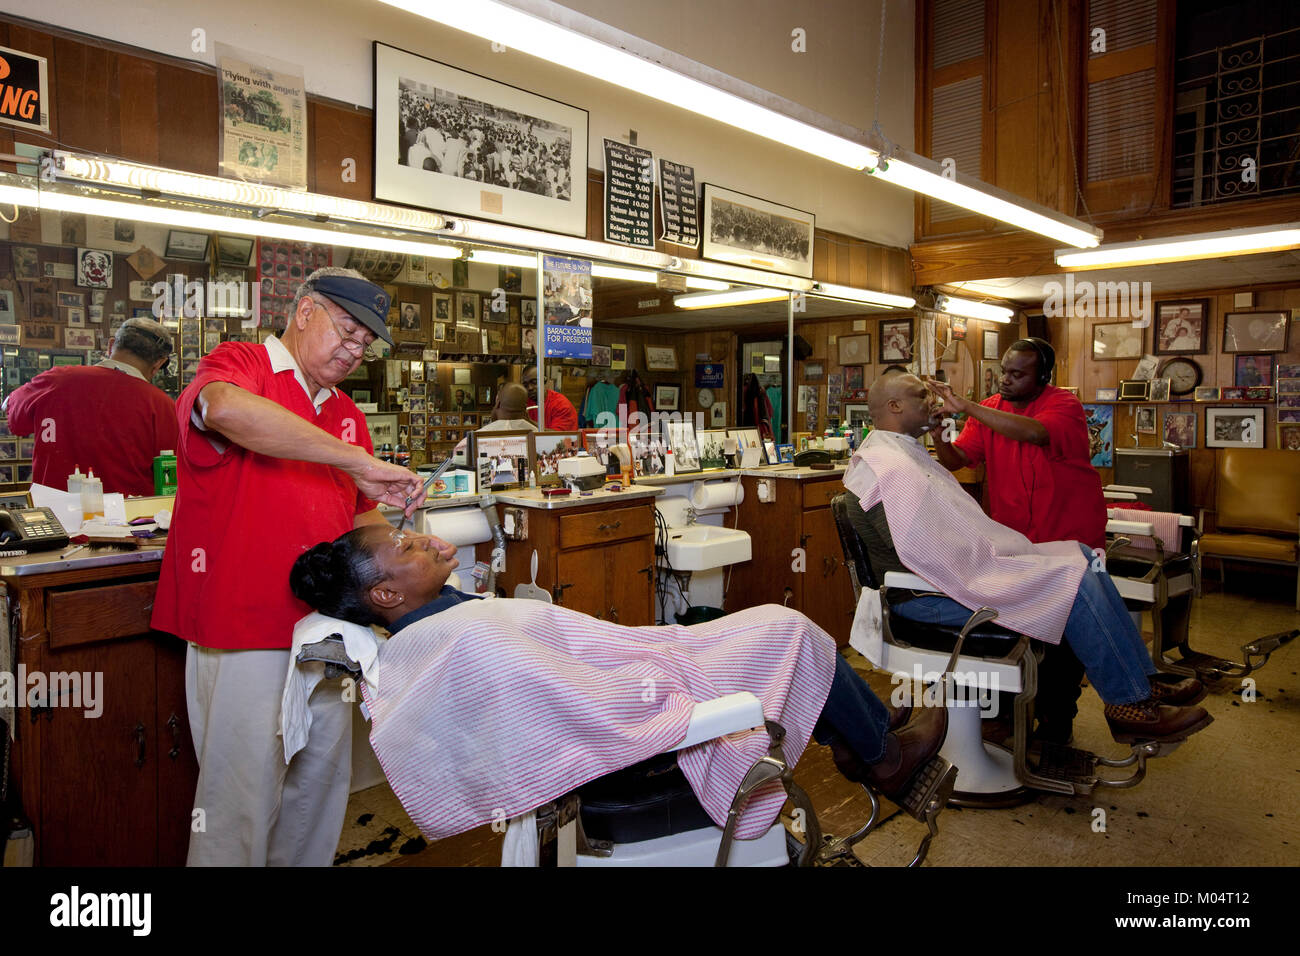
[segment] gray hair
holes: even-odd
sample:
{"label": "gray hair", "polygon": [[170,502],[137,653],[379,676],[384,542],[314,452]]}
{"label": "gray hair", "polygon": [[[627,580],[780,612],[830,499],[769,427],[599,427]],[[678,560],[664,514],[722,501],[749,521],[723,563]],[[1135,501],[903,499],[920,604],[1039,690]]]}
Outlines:
{"label": "gray hair", "polygon": [[151,364],[168,358],[173,351],[173,333],[163,325],[155,320],[143,317],[133,317],[123,322],[116,332],[114,340],[114,349],[126,350]]}
{"label": "gray hair", "polygon": [[310,297],[317,302],[323,302],[325,297],[321,294],[316,292],[317,280],[331,276],[344,276],[368,281],[364,275],[356,270],[344,267],[328,266],[317,269],[307,276],[296,290],[291,315],[296,313],[302,299]]}

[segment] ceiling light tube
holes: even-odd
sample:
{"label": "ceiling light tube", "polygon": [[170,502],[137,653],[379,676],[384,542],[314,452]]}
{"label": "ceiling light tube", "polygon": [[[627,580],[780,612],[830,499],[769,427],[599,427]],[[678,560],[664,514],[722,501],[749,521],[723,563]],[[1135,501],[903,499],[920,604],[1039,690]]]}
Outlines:
{"label": "ceiling light tube", "polygon": [[677,307],[685,309],[709,308],[742,305],[776,301],[786,299],[790,293],[770,288],[758,288],[754,289],[739,289],[720,292],[702,292],[676,296],[673,301]]}
{"label": "ceiling light tube", "polygon": [[941,294],[941,301],[938,305],[939,310],[949,314],[969,318],[1005,324],[1009,324],[1014,313],[1012,309]]}
{"label": "ceiling light tube", "polygon": [[1059,266],[1089,269],[1174,262],[1285,250],[1300,247],[1300,222],[1245,228],[1104,245],[1088,251],[1056,250],[1055,261]]}
{"label": "ceiling light tube", "polygon": [[454,218],[443,232],[466,240],[593,259],[604,259],[648,268],[668,269],[677,261],[671,256],[651,250],[641,250],[569,236],[507,225],[460,218]]}
{"label": "ceiling light tube", "polygon": [[518,253],[484,249],[472,249],[469,254],[469,260],[473,262],[496,265],[511,266],[532,270],[536,270],[536,255],[530,256]]}
{"label": "ceiling light tube", "polygon": [[722,291],[730,288],[729,283],[717,280],[695,277],[687,277],[686,284],[688,289],[715,291]]}
{"label": "ceiling light tube", "polygon": [[592,275],[595,277],[653,284],[658,282],[658,273],[653,271],[618,267],[594,263],[592,267]]}
{"label": "ceiling light tube", "polygon": [[911,308],[917,303],[913,297],[861,289],[829,283],[814,283],[813,293],[820,297],[839,299],[867,304],[886,306],[896,308]]}

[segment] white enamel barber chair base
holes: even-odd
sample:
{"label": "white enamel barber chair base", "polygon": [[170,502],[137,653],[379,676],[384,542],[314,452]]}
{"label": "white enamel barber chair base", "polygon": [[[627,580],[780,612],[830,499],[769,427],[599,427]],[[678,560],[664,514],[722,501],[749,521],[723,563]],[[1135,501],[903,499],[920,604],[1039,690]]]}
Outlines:
{"label": "white enamel barber chair base", "polygon": [[[639,843],[616,845],[608,857],[576,855],[576,867],[624,867],[641,866],[714,867],[722,834],[720,827],[685,832]],[[734,867],[782,867],[790,864],[784,826],[778,821],[763,836],[753,840],[736,840],[732,843],[728,865]]]}

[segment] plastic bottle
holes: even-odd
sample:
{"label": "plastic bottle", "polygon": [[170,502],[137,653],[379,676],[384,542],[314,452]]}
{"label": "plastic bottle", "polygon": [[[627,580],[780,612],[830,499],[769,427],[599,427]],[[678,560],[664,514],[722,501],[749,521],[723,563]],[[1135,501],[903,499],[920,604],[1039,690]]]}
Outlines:
{"label": "plastic bottle", "polygon": [[80,494],[82,488],[82,484],[85,476],[80,472],[79,465],[75,465],[73,473],[68,476],[67,481],[67,491],[71,494]]}
{"label": "plastic bottle", "polygon": [[93,469],[88,469],[88,473],[81,486],[81,502],[83,514],[86,519],[103,513],[103,488],[102,481],[94,476]]}
{"label": "plastic bottle", "polygon": [[400,466],[409,468],[410,462],[410,453],[409,449],[403,441],[399,439],[395,451],[394,462]]}
{"label": "plastic bottle", "polygon": [[163,450],[153,461],[154,495],[175,495],[178,486],[177,467],[177,462],[174,450]]}
{"label": "plastic bottle", "polygon": [[664,476],[675,476],[675,466],[673,452],[670,448],[665,452],[664,463]]}

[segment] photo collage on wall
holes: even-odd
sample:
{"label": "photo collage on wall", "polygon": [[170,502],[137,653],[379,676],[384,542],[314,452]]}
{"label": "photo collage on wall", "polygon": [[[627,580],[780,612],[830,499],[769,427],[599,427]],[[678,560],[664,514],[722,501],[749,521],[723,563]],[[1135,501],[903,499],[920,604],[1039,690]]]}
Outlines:
{"label": "photo collage on wall", "polygon": [[258,280],[260,284],[260,327],[277,331],[285,329],[298,286],[312,271],[331,265],[332,251],[329,245],[258,239]]}

